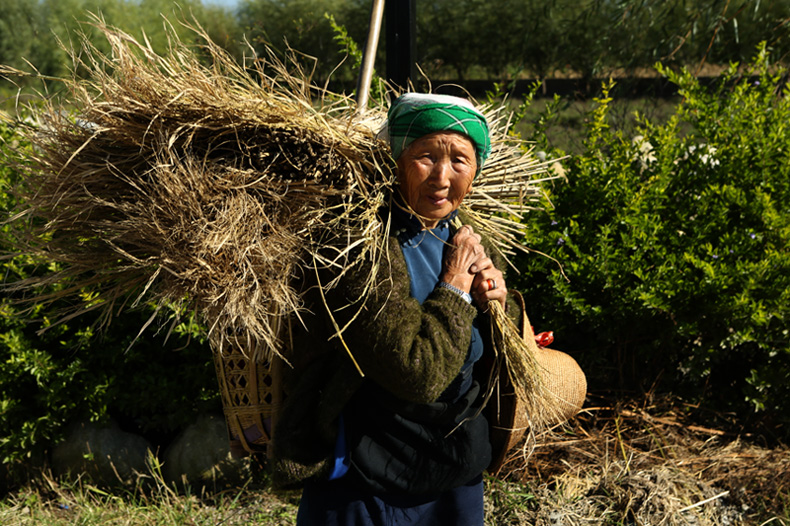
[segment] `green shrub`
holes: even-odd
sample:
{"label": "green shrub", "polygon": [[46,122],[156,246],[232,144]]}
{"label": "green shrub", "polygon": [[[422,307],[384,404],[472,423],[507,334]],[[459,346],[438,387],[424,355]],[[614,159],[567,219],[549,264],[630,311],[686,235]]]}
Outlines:
{"label": "green shrub", "polygon": [[558,347],[575,352],[591,373],[591,386],[652,387],[660,377],[665,388],[687,387],[728,409],[767,410],[785,420],[790,412],[790,201],[790,103],[784,70],[772,68],[764,45],[743,75],[733,65],[714,88],[704,88],[690,73],[658,69],[680,88],[682,98],[673,117],[660,125],[641,119],[640,130],[643,139],[627,137],[610,129],[608,121],[608,86],[589,118],[584,152],[569,162],[567,183],[556,184],[550,196],[556,208],[546,214],[530,216],[531,233],[525,243],[561,261],[568,281],[551,260],[535,256],[524,258],[519,286],[527,291],[538,330],[555,329]]}
{"label": "green shrub", "polygon": [[[15,301],[21,297],[4,295],[0,305],[0,456],[4,464],[27,458],[49,447],[60,438],[67,424],[83,417],[98,421],[113,416],[124,429],[142,433],[156,444],[192,420],[198,411],[220,409],[211,353],[204,342],[202,329],[187,316],[177,324],[169,338],[165,338],[168,326],[159,333],[147,331],[130,347],[134,338],[151,314],[149,308],[118,317],[106,333],[94,334],[91,314],[49,328],[49,312],[38,306],[27,312]],[[22,279],[47,268],[48,264],[20,256],[0,260],[5,283]],[[9,191],[20,176],[4,161],[0,166],[0,207],[4,216],[14,207],[14,200]],[[0,154],[6,162],[12,155],[18,160],[28,146],[6,126],[0,124]],[[4,253],[13,252],[15,244],[5,226],[0,250]]]}

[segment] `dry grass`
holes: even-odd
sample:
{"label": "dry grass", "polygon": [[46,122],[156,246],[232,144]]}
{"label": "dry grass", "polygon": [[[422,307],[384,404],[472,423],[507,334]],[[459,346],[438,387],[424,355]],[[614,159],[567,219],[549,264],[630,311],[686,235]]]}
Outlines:
{"label": "dry grass", "polygon": [[[210,324],[213,345],[220,350],[226,343],[277,352],[278,344],[271,320],[298,310],[300,302],[290,285],[299,265],[311,263],[320,256],[317,247],[338,246],[336,254],[321,253],[321,265],[350,268],[358,258],[374,257],[379,226],[375,216],[390,176],[371,131],[346,118],[353,102],[343,97],[319,97],[319,106],[314,108],[315,92],[304,74],[287,72],[282,62],[255,60],[253,69],[242,68],[206,38],[205,50],[213,59],[212,66],[203,66],[195,52],[174,39],[168,56],[157,56],[145,44],[96,21],[113,47],[110,55],[103,55],[86,40],[74,59],[80,68],[90,72],[88,78],[63,80],[70,93],[64,106],[48,99],[44,110],[36,113],[41,126],[28,130],[36,150],[28,171],[25,214],[37,222],[26,233],[24,250],[61,264],[61,270],[50,279],[67,285],[56,297],[75,295],[88,287],[101,299],[74,312],[101,308],[106,324],[118,310],[146,301],[162,304],[188,302]],[[351,245],[366,248],[351,256],[346,248]],[[334,238],[344,233],[343,245]]]}
{"label": "dry grass", "polygon": [[[527,484],[531,488],[532,504],[520,507],[516,524],[573,524],[698,525],[790,524],[790,449],[782,445],[771,447],[760,446],[754,437],[741,437],[718,429],[696,425],[675,399],[621,402],[616,405],[588,409],[563,430],[555,430],[538,437],[538,443],[526,464],[516,451],[505,468],[507,481]],[[509,486],[491,486],[492,498]]]}

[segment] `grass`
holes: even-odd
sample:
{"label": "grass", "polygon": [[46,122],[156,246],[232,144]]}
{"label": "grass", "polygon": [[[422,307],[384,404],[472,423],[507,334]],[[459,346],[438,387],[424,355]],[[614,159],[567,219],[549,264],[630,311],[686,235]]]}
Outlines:
{"label": "grass", "polygon": [[[50,526],[128,526],[221,525],[262,524],[275,526],[295,524],[299,498],[299,492],[273,494],[265,488],[236,488],[213,494],[207,493],[176,492],[159,479],[147,487],[139,486],[132,490],[117,489],[112,491],[99,488],[83,480],[56,480],[50,476],[43,476],[0,501],[0,524],[7,526],[45,525]],[[487,479],[487,525],[522,524],[526,517],[538,507],[537,498],[528,485]]]}
{"label": "grass", "polygon": [[[593,404],[560,432],[550,430],[539,437],[533,454],[526,463],[515,453],[506,465],[506,475],[501,479],[486,477],[486,526],[548,524],[645,525],[681,526],[691,524],[706,526],[790,526],[790,448],[780,443],[767,448],[762,437],[734,433],[727,428],[703,427],[693,420],[680,401],[671,398],[629,402],[593,396]],[[134,487],[110,491],[91,484],[87,479],[59,480],[44,474],[0,500],[0,524],[6,526],[55,525],[106,526],[184,526],[261,524],[278,526],[295,524],[300,492],[272,492],[266,482],[248,482],[245,486],[216,491],[187,488],[177,491],[165,484],[156,462],[152,462],[151,473],[140,478]]]}
{"label": "grass", "polygon": [[266,486],[255,487],[250,479],[241,487],[210,490],[206,487],[196,489],[188,485],[178,488],[167,484],[162,474],[162,464],[152,454],[148,460],[147,473],[139,475],[134,485],[105,488],[93,484],[85,477],[56,479],[49,472],[42,472],[28,483],[0,500],[0,524],[8,526],[46,525],[51,526],[70,525],[93,526],[131,526],[135,525],[158,526],[187,525],[191,526],[261,524],[277,526],[295,524],[299,496],[298,492],[270,492]]}
{"label": "grass", "polygon": [[177,492],[158,479],[152,484],[144,484],[132,489],[105,490],[80,479],[74,481],[56,480],[49,476],[44,476],[0,501],[0,524],[7,526],[45,525],[120,526],[144,525],[148,526],[201,525],[220,525],[263,524],[276,526],[294,524],[298,502],[291,494],[275,495],[267,491],[236,488],[217,493],[192,494],[189,490]]}

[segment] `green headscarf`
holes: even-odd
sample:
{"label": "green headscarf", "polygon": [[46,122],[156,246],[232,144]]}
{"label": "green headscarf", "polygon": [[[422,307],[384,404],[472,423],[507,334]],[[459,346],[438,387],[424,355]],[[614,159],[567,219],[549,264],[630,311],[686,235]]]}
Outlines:
{"label": "green headscarf", "polygon": [[393,158],[398,159],[404,150],[416,139],[438,131],[452,131],[462,133],[470,139],[475,148],[477,165],[476,175],[480,173],[483,164],[491,152],[491,143],[488,125],[484,116],[466,99],[447,95],[408,93],[398,98],[392,103],[388,112],[387,130]]}

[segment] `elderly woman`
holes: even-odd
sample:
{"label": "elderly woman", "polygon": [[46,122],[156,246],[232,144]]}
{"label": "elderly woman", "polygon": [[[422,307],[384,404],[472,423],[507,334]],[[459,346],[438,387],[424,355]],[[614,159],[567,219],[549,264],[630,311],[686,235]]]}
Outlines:
{"label": "elderly woman", "polygon": [[504,276],[474,229],[457,212],[491,150],[486,119],[465,99],[441,95],[405,94],[390,106],[387,127],[392,152],[397,164],[398,185],[390,207],[384,213],[390,229],[388,259],[378,268],[377,281],[362,310],[349,308],[332,311],[334,322],[347,327],[342,337],[366,376],[360,375],[337,337],[327,309],[359,302],[364,295],[364,280],[348,277],[322,300],[315,286],[305,292],[309,312],[292,334],[293,363],[284,380],[286,399],[274,432],[275,481],[282,486],[305,484],[297,524],[483,524],[483,473],[491,460],[488,425],[481,411],[485,389],[471,375],[475,364],[486,351],[487,305],[492,299],[504,303],[507,295]]}

